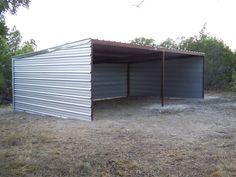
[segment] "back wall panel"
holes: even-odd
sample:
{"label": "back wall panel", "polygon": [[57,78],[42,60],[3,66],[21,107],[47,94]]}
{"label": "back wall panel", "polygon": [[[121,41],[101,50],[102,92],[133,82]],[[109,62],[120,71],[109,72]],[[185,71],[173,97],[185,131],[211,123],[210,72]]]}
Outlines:
{"label": "back wall panel", "polygon": [[160,90],[161,70],[161,62],[159,61],[153,61],[151,62],[141,63],[131,64],[130,67],[130,96],[156,96],[160,95]]}
{"label": "back wall panel", "polygon": [[166,60],[165,67],[165,96],[168,97],[174,97],[193,98],[202,98],[203,80],[203,58],[195,57],[196,58],[191,58]]}

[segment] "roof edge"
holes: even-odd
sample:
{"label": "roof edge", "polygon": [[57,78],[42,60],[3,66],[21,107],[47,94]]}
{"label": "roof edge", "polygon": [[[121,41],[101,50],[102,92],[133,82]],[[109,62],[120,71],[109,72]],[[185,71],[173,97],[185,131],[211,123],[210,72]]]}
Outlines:
{"label": "roof edge", "polygon": [[66,48],[71,46],[68,45],[74,44],[78,42],[81,42],[86,40],[90,40],[92,44],[102,45],[109,45],[113,46],[131,48],[140,49],[154,51],[164,52],[171,53],[175,53],[188,55],[201,56],[205,56],[205,53],[193,51],[186,50],[172,49],[165,48],[158,46],[159,47],[144,46],[133,44],[121,42],[112,41],[102,40],[90,38],[84,38],[86,39],[79,40],[72,42],[67,43],[53,47],[41,50],[20,55],[13,56],[12,58],[17,59],[21,58],[30,57],[38,55],[45,54],[59,50],[64,47]]}
{"label": "roof edge", "polygon": [[201,56],[205,56],[205,53],[201,52],[191,51],[187,50],[173,49],[166,48],[158,46],[156,47],[149,46],[145,46],[134,44],[126,43],[122,42],[110,41],[95,39],[90,39],[92,40],[92,44],[103,45],[108,45],[120,47],[125,47],[130,48],[141,49],[145,50],[156,51],[172,53],[185,54],[190,55]]}
{"label": "roof edge", "polygon": [[63,44],[62,45],[58,45],[54,47],[52,47],[45,49],[33,52],[31,52],[24,54],[14,56],[11,58],[17,59],[21,58],[30,57],[38,55],[50,53],[60,49],[63,47],[67,47],[65,46],[79,42],[80,42],[87,40],[91,40],[89,41],[93,40],[90,38],[86,38],[84,39],[75,41]]}

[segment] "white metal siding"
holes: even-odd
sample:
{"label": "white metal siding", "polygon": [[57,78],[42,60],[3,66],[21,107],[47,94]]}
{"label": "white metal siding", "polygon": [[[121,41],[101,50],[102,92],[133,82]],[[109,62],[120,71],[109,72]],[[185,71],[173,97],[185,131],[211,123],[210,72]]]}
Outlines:
{"label": "white metal siding", "polygon": [[125,64],[94,64],[93,67],[93,75],[92,73],[93,79],[93,99],[102,99],[106,98],[123,97],[127,96],[127,65]]}
{"label": "white metal siding", "polygon": [[71,46],[65,46],[49,53],[22,58],[17,58],[13,59],[13,80],[14,110],[19,111],[24,111],[33,113],[49,115],[66,118],[74,118],[86,120],[91,120],[91,104],[92,106],[91,98],[91,41],[89,39],[78,42]]}

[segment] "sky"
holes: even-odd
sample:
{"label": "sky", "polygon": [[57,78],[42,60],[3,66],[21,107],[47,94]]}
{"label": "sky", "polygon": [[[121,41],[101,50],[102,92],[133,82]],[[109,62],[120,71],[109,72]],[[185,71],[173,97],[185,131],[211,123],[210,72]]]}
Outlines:
{"label": "sky", "polygon": [[128,42],[136,37],[154,38],[157,44],[169,37],[175,39],[182,36],[187,37],[197,35],[205,23],[207,23],[207,31],[211,35],[223,40],[231,49],[236,50],[236,0],[144,0],[140,7],[137,7],[133,4],[138,4],[143,0],[32,0],[29,9],[20,8],[15,16],[8,14],[6,17],[7,25],[10,27],[16,26],[23,36],[23,40],[35,39],[38,47],[38,50],[86,38],[91,38],[115,41]]}

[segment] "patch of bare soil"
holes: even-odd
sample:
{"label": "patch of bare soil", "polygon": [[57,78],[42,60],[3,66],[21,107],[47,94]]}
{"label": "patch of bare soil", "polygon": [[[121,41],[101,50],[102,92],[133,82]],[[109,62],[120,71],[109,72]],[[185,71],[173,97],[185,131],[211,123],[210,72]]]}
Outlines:
{"label": "patch of bare soil", "polygon": [[13,113],[9,107],[0,108],[0,176],[84,176],[125,177],[129,176],[134,177],[145,176],[152,177],[156,176],[165,177],[170,176],[189,177],[197,176],[202,177],[206,176],[219,177],[236,177],[236,93],[208,93],[205,100],[197,99],[167,99],[166,107],[162,108],[159,104],[159,100],[155,97],[122,99],[99,101],[95,103],[94,117],[95,121],[91,122],[87,122],[70,119],[61,119],[48,116],[42,116],[23,113]]}

